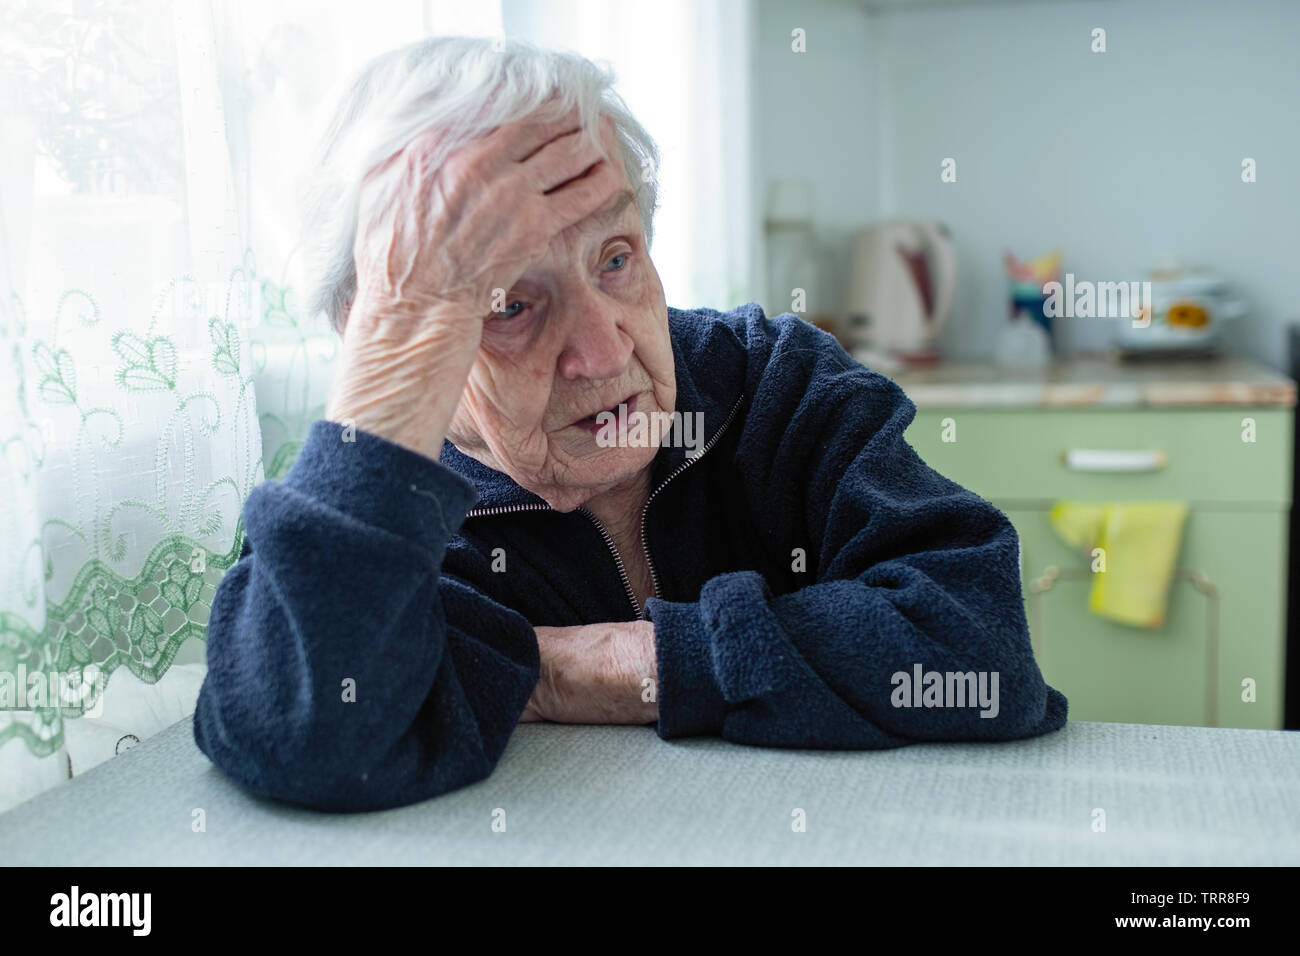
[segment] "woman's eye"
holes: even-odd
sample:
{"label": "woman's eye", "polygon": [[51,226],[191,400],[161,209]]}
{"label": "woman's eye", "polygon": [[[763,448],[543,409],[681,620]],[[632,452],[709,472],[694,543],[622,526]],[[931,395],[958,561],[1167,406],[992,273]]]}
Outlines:
{"label": "woman's eye", "polygon": [[498,315],[509,318],[518,317],[527,307],[525,303],[519,300],[512,300]]}
{"label": "woman's eye", "polygon": [[623,253],[612,257],[605,263],[605,271],[617,271],[624,268],[629,257],[627,253]]}

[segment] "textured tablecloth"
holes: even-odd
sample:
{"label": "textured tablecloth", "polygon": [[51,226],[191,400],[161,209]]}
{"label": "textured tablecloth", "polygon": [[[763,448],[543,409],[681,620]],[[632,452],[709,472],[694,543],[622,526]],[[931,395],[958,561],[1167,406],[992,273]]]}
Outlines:
{"label": "textured tablecloth", "polygon": [[[253,798],[214,768],[193,744],[190,718],[87,773],[0,816],[0,861],[12,864],[785,864],[1034,864],[1197,865],[1300,864],[1300,733],[1080,722],[1033,740],[995,744],[923,744],[891,751],[843,752],[758,749],[705,738],[667,743],[642,727],[520,726],[490,779],[439,798],[398,810],[356,815],[321,814]],[[194,831],[200,808],[205,829]]]}

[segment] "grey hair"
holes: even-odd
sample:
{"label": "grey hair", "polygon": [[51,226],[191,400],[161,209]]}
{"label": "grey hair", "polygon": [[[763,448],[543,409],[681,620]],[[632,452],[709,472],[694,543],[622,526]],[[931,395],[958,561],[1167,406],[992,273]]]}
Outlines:
{"label": "grey hair", "polygon": [[540,117],[558,116],[576,107],[586,136],[599,148],[595,132],[601,115],[614,119],[623,164],[636,198],[647,245],[652,237],[652,221],[657,201],[658,148],[615,91],[613,72],[576,54],[541,49],[525,41],[459,37],[429,37],[383,54],[368,62],[345,91],[326,128],[298,198],[302,215],[301,270],[309,317],[324,312],[335,330],[341,332],[358,285],[353,252],[358,224],[359,185],[367,172],[404,148],[416,135],[433,128],[445,133],[429,163],[436,168],[449,153],[501,126],[537,112]]}

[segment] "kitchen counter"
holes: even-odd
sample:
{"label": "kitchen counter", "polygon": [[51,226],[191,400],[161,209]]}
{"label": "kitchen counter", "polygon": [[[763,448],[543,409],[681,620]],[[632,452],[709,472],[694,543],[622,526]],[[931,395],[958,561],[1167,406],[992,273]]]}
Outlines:
{"label": "kitchen counter", "polygon": [[933,366],[882,372],[898,383],[919,408],[943,407],[1072,408],[1105,407],[1252,406],[1293,407],[1296,402],[1296,382],[1260,363],[1241,358],[1120,360],[1100,355],[1065,360],[1040,368],[1001,367],[991,363],[967,362],[942,362]]}
{"label": "kitchen counter", "polygon": [[[1300,733],[1073,722],[1057,733],[1014,742],[920,744],[888,751],[817,751],[743,747],[708,737],[666,743],[651,728],[528,724],[517,728],[498,767],[486,781],[419,804],[384,812],[349,815],[316,813],[255,798],[222,775],[196,748],[189,717],[89,772],[0,815],[0,858],[7,864],[76,865],[377,864],[733,864],[1220,865],[1300,864]],[[806,814],[806,832],[795,832],[796,809]],[[200,808],[206,829],[196,833],[193,823]],[[505,832],[494,832],[493,819],[505,820]]]}

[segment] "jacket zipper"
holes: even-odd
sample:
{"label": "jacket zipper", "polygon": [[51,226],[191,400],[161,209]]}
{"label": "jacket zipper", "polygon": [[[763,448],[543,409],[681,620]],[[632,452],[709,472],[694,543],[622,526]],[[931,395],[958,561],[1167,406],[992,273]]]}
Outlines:
{"label": "jacket zipper", "polygon": [[472,509],[466,513],[466,518],[473,517],[493,516],[508,513],[530,511],[541,511],[552,510],[549,505],[542,503],[528,503],[520,505],[504,506],[496,506]]}
{"label": "jacket zipper", "polygon": [[627,596],[637,617],[640,618],[641,608],[626,572],[626,568],[612,538],[608,533],[603,524],[595,515],[584,507],[577,509],[592,521],[602,536],[610,553],[614,559]]}
{"label": "jacket zipper", "polygon": [[[646,536],[646,521],[650,505],[657,496],[675,478],[704,456],[718,441],[728,428],[741,406],[745,397],[743,392],[718,430],[703,447],[698,455],[689,457],[671,472],[648,497],[643,507],[640,525],[640,535],[642,548],[651,577],[653,593],[657,597],[660,592],[659,580],[648,547]],[[638,608],[638,620],[642,615],[642,611]]]}
{"label": "jacket zipper", "polygon": [[[718,430],[703,447],[698,455],[687,459],[674,469],[648,496],[642,511],[640,526],[641,545],[651,577],[655,597],[659,592],[659,581],[649,551],[645,535],[645,524],[650,504],[669,483],[705,455],[720,439],[734,419],[745,398],[743,393],[739,398]],[[600,520],[583,506],[577,509],[593,523],[602,537],[615,563],[627,597],[638,620],[642,619],[643,609],[635,594],[622,559],[611,537]],[[530,511],[554,511],[546,503],[526,503],[512,506],[495,506],[471,509],[465,518],[493,516]]]}
{"label": "jacket zipper", "polygon": [[[639,619],[641,608],[631,584],[624,564],[610,535],[596,516],[584,507],[578,507],[577,511],[585,516],[593,523],[603,539],[615,563],[626,594]],[[527,503],[513,506],[495,506],[471,509],[465,518],[478,517],[497,516],[506,514],[533,511],[554,511],[549,505],[542,503]]]}

